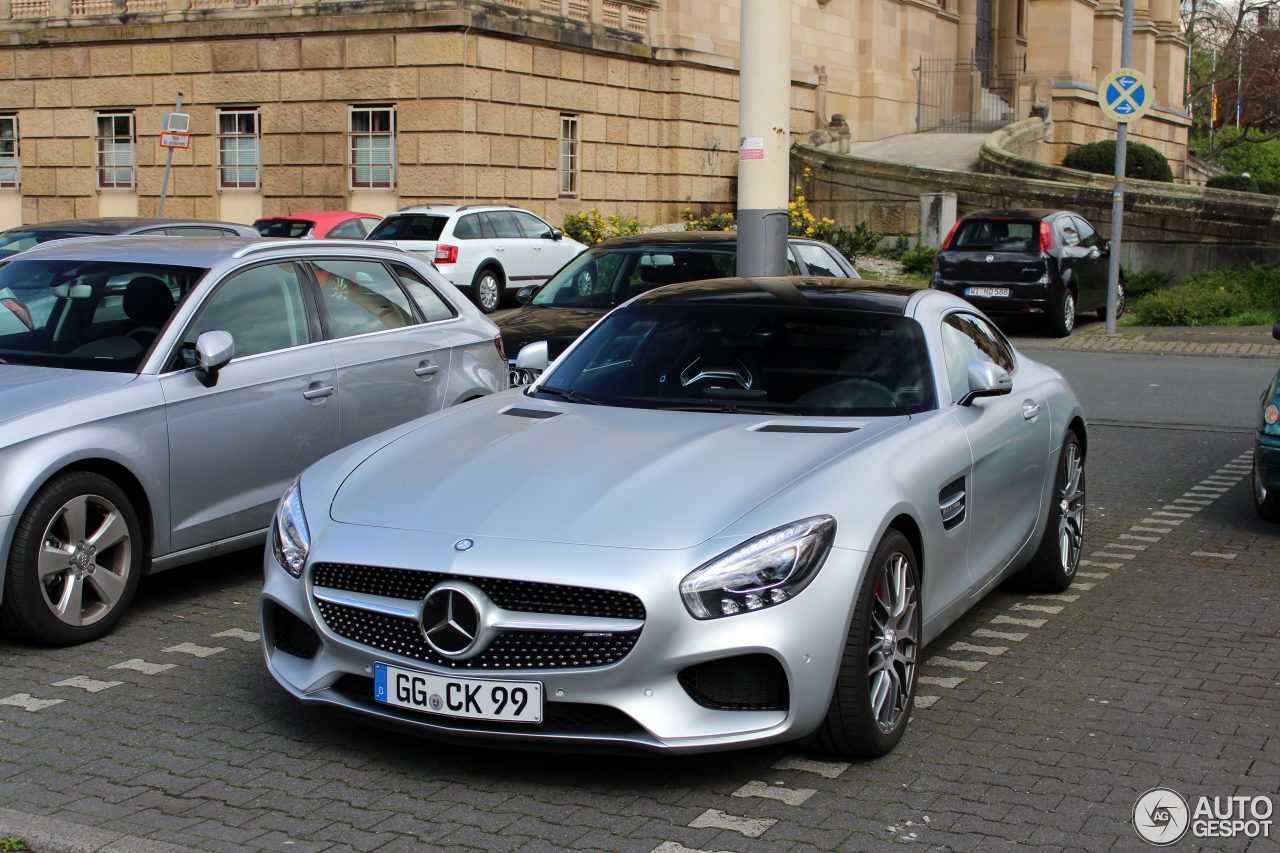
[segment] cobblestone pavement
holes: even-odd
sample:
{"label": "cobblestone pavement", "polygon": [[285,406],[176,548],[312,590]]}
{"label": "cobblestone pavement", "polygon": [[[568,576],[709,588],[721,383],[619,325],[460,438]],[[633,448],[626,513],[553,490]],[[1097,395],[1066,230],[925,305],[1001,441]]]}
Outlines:
{"label": "cobblestone pavement", "polygon": [[1104,323],[1088,321],[1081,317],[1081,324],[1073,334],[1065,338],[1053,338],[1044,335],[1027,324],[1008,323],[1006,330],[1017,347],[1023,350],[1050,349],[1101,352],[1121,352],[1155,354],[1271,358],[1280,357],[1280,344],[1271,335],[1271,328],[1262,326],[1187,328],[1121,327],[1115,335],[1106,336]]}
{"label": "cobblestone pavement", "polygon": [[[1280,793],[1280,531],[1256,521],[1247,490],[1249,438],[1240,434],[1166,432],[1155,439],[1171,444],[1158,471],[1125,467],[1153,437],[1142,430],[1098,426],[1091,432],[1087,564],[1067,594],[1037,598],[998,590],[927,649],[916,715],[899,750],[883,760],[849,764],[789,747],[677,758],[579,756],[443,746],[390,733],[296,705],[266,675],[255,633],[260,554],[251,552],[148,579],[135,610],[115,633],[98,643],[57,651],[0,640],[0,835],[25,834],[42,850],[161,850],[168,844],[208,850],[521,850],[730,851],[956,849],[1144,849],[1130,822],[1136,797],[1158,784],[1192,796]],[[1219,849],[1245,850],[1246,840],[1214,842]],[[1277,849],[1276,841],[1255,840],[1250,850]],[[1138,479],[1146,500],[1128,499]]]}

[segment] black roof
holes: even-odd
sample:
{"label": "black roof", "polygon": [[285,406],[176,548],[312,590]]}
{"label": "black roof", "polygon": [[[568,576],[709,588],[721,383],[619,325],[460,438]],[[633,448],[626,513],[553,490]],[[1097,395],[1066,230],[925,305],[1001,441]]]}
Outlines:
{"label": "black roof", "polygon": [[962,219],[1004,218],[1025,219],[1043,219],[1059,214],[1072,212],[1059,209],[1033,208],[1018,208],[1014,209],[991,209],[973,212],[964,215]]}
{"label": "black roof", "polygon": [[789,276],[785,277],[724,278],[668,285],[642,294],[633,301],[632,305],[648,305],[666,303],[705,303],[770,307],[793,306],[864,311],[902,315],[911,296],[920,292],[917,288],[871,281],[837,278]]}
{"label": "black roof", "polygon": [[119,234],[132,229],[168,225],[188,225],[201,224],[218,225],[227,224],[206,221],[180,218],[107,217],[106,217],[45,222],[12,228],[16,231],[76,231],[88,234]]}

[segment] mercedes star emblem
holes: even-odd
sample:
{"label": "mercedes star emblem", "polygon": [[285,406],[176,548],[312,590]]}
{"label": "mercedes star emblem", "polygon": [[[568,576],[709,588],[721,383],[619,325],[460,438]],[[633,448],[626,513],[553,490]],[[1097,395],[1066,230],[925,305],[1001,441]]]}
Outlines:
{"label": "mercedes star emblem", "polygon": [[432,588],[423,600],[420,621],[422,635],[430,647],[443,657],[456,660],[466,659],[482,653],[496,636],[496,631],[486,622],[485,613],[494,611],[494,606],[481,589],[464,581],[443,581]]}

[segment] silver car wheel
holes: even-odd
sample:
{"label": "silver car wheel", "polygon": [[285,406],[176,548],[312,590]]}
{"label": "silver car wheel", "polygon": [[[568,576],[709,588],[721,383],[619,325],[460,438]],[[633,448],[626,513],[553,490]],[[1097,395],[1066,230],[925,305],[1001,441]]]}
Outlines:
{"label": "silver car wheel", "polygon": [[910,701],[919,644],[918,592],[908,558],[896,550],[880,568],[873,596],[868,654],[869,695],[872,713],[881,731],[887,733],[893,732],[901,723]]}
{"label": "silver car wheel", "polygon": [[500,299],[500,288],[497,276],[492,272],[487,270],[481,274],[476,286],[476,297],[478,305],[484,312],[489,313],[497,309]]}
{"label": "silver car wheel", "polygon": [[1078,444],[1072,443],[1066,447],[1066,457],[1063,462],[1066,481],[1059,497],[1059,514],[1058,533],[1060,566],[1068,577],[1073,576],[1079,566],[1085,519],[1085,494],[1083,474],[1083,465]]}
{"label": "silver car wheel", "polygon": [[1068,333],[1073,330],[1076,318],[1076,305],[1074,296],[1069,290],[1064,294],[1063,307],[1063,314],[1062,323],[1064,328]]}
{"label": "silver car wheel", "polygon": [[39,585],[45,603],[58,620],[70,626],[81,627],[98,622],[113,611],[125,595],[133,560],[133,545],[128,526],[120,509],[107,499],[97,495],[79,495],[67,501],[55,512],[44,533],[37,561]]}

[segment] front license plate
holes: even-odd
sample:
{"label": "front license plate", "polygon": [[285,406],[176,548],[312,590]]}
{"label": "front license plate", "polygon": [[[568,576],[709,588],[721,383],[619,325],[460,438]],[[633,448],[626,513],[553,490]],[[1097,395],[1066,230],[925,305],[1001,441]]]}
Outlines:
{"label": "front license plate", "polygon": [[403,708],[451,717],[508,722],[540,723],[542,719],[542,686],[540,682],[516,682],[446,677],[406,669],[382,663],[374,663],[374,697],[377,701]]}
{"label": "front license plate", "polygon": [[988,297],[1008,297],[1010,294],[1010,289],[1001,287],[968,287],[965,291],[965,296]]}

